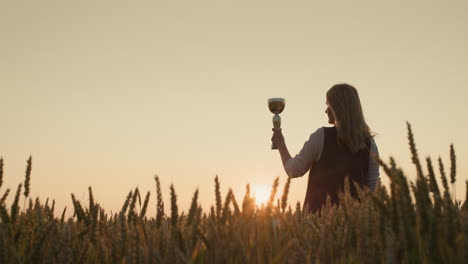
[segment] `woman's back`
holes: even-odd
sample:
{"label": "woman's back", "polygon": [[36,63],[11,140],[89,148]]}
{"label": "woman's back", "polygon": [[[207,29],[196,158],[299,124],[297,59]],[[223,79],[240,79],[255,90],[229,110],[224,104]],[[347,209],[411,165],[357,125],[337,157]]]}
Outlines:
{"label": "woman's back", "polygon": [[[349,177],[349,179],[357,183],[362,187],[365,185],[369,187],[368,183],[370,140],[366,143],[367,147],[353,153],[339,144],[337,136],[337,129],[334,127],[324,127],[324,143],[322,153],[320,159],[312,164],[309,175],[308,184],[304,205],[304,209],[315,212],[325,203],[327,195],[330,195],[331,203],[338,203],[338,192],[343,189],[344,181],[345,177]],[[355,196],[356,194],[353,184],[351,184],[351,195]]]}

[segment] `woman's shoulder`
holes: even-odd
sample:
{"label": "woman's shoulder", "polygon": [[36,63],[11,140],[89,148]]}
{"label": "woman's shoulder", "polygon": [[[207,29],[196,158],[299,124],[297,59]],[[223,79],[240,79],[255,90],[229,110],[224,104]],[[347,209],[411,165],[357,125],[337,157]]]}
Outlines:
{"label": "woman's shoulder", "polygon": [[375,136],[371,136],[370,139],[370,151],[373,152],[378,152],[378,148],[377,144],[375,140]]}
{"label": "woman's shoulder", "polygon": [[313,133],[324,133],[325,131],[329,131],[336,130],[336,127],[334,126],[329,127],[323,126],[321,127],[320,127]]}
{"label": "woman's shoulder", "polygon": [[325,127],[319,127],[319,128],[315,130],[316,131],[310,134],[311,136],[314,135],[320,134],[324,133]]}
{"label": "woman's shoulder", "polygon": [[324,126],[319,128],[314,132],[314,134],[318,134],[324,137],[325,133],[326,134],[329,136],[335,135],[337,133],[336,128],[335,126],[329,127]]}
{"label": "woman's shoulder", "polygon": [[321,127],[317,129],[316,130],[316,131],[310,134],[309,139],[309,141],[323,140],[325,132],[326,127]]}

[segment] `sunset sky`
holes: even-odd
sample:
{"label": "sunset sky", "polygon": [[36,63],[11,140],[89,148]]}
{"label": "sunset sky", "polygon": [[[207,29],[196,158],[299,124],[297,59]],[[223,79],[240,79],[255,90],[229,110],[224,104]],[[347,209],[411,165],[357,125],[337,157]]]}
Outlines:
{"label": "sunset sky", "polygon": [[[343,3],[324,1],[130,1],[0,1],[0,153],[5,163],[4,187],[15,189],[23,180],[28,156],[33,155],[32,196],[55,198],[58,210],[71,205],[70,192],[86,203],[88,186],[92,186],[95,198],[106,210],[119,211],[128,192],[138,186],[141,192],[152,191],[150,217],[155,213],[155,174],[160,176],[167,210],[169,206],[169,185],[173,183],[180,202],[179,210],[187,210],[194,191],[200,188],[200,201],[205,210],[214,204],[214,176],[219,175],[223,197],[230,186],[241,202],[247,184],[270,187],[276,177],[280,177],[281,190],[286,180],[279,154],[271,149],[272,116],[267,107],[268,97],[286,98],[286,108],[281,115],[283,131],[291,154],[296,155],[312,132],[328,123],[325,112],[325,93],[334,84],[346,81],[358,89],[367,123],[377,135],[375,139],[384,161],[393,155],[413,181],[415,176],[406,137],[406,120],[412,124],[421,161],[430,155],[434,163],[440,155],[449,171],[449,145],[453,142],[457,155],[457,197],[464,200],[468,169],[465,162],[468,158],[468,28],[468,1],[347,1]],[[293,204],[304,199],[308,174],[292,182],[289,201]],[[388,184],[388,179],[381,170],[382,184]]]}

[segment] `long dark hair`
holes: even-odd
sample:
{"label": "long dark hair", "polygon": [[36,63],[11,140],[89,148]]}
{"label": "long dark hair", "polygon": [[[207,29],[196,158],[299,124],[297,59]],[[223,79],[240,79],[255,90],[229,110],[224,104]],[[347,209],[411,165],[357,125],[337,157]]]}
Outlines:
{"label": "long dark hair", "polygon": [[366,142],[373,136],[372,132],[366,122],[363,113],[358,93],[355,87],[345,83],[337,84],[330,88],[326,94],[327,100],[332,110],[335,120],[335,125],[337,132],[338,142],[352,152],[356,152],[367,147]]}

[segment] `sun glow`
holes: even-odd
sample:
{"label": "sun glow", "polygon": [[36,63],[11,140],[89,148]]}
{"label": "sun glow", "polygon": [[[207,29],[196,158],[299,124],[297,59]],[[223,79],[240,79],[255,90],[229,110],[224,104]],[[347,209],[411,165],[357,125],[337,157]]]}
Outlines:
{"label": "sun glow", "polygon": [[258,185],[253,186],[253,195],[255,198],[256,204],[259,206],[268,202],[270,195],[270,186],[260,184]]}

